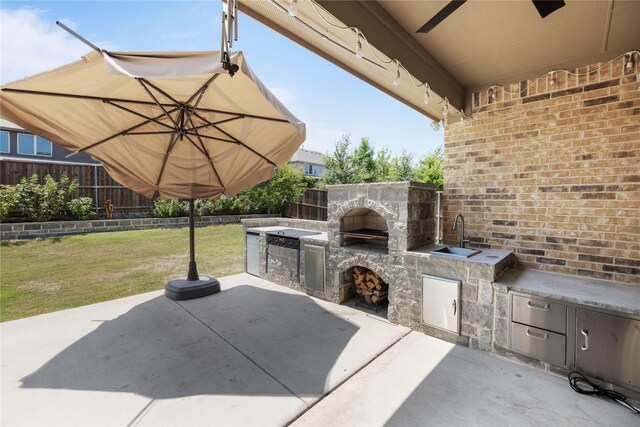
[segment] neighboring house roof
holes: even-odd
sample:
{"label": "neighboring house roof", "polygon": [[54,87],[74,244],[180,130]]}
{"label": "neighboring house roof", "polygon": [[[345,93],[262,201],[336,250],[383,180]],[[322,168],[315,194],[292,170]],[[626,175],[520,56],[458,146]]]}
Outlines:
{"label": "neighboring house roof", "polygon": [[290,162],[295,163],[305,163],[317,165],[324,165],[324,154],[314,151],[302,149],[298,149],[294,154],[290,160]]}
{"label": "neighboring house roof", "polygon": [[6,129],[19,131],[23,131],[24,129],[17,125],[13,123],[3,119],[0,119],[0,128]]}

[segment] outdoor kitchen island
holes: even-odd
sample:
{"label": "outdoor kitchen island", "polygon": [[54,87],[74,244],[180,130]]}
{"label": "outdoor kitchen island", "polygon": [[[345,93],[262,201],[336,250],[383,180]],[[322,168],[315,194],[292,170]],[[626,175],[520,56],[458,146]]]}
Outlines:
{"label": "outdoor kitchen island", "polygon": [[[638,346],[640,341],[622,334],[636,331],[634,324],[640,325],[640,309],[637,292],[633,286],[531,270],[517,270],[512,252],[485,248],[467,249],[469,256],[455,256],[461,249],[449,246],[448,254],[437,250],[446,246],[435,243],[435,188],[429,185],[403,182],[329,186],[328,191],[328,222],[281,218],[243,219],[247,240],[247,267],[251,258],[254,262],[253,274],[267,280],[337,304],[349,304],[366,294],[375,304],[370,312],[378,314],[378,301],[382,300],[382,313],[390,321],[447,341],[497,354],[564,375],[574,366],[583,366],[585,373],[605,380],[610,387],[622,387],[623,393],[638,398],[639,394],[638,351],[624,350],[625,346]],[[606,323],[613,326],[604,333],[608,337],[620,336],[620,345],[612,341],[608,347],[616,354],[607,354],[605,359],[625,361],[622,371],[615,362],[605,371],[591,367],[603,365],[585,358],[589,335],[601,333],[591,323],[593,318],[597,325]],[[274,236],[286,235],[301,236],[285,245],[274,241]],[[580,321],[589,326],[581,331],[575,327]]]}
{"label": "outdoor kitchen island", "polygon": [[[463,258],[431,253],[442,246],[435,243],[436,188],[432,185],[408,182],[330,185],[328,222],[281,218],[253,219],[243,221],[247,238],[247,265],[258,263],[252,273],[264,279],[337,304],[352,303],[354,298],[365,298],[356,292],[357,272],[367,271],[364,280],[370,284],[370,290],[363,288],[365,293],[370,293],[386,310],[388,320],[445,340],[488,351],[492,350],[495,310],[502,295],[494,292],[493,283],[510,264],[512,257],[509,251],[484,249],[474,257]],[[317,233],[298,237],[298,241],[284,246],[269,243],[279,233],[286,234],[290,230],[312,231]],[[438,312],[446,311],[452,316],[441,324],[430,320],[429,313],[436,306]],[[445,296],[441,303],[435,299],[444,297],[429,287],[429,280],[442,288]]]}

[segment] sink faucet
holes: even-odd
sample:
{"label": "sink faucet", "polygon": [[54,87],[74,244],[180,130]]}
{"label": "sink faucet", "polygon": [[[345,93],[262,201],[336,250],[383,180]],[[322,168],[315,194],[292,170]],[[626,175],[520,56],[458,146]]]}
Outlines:
{"label": "sink faucet", "polygon": [[452,230],[456,230],[456,228],[459,218],[461,221],[461,225],[460,244],[460,248],[464,248],[465,243],[470,243],[470,236],[467,236],[467,239],[464,239],[464,218],[462,214],[458,214],[455,218],[453,223]]}

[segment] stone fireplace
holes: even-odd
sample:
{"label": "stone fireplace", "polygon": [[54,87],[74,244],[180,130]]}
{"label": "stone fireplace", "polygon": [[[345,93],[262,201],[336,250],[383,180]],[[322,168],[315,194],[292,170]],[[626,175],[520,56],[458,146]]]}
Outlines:
{"label": "stone fireplace", "polygon": [[395,182],[391,183],[377,183],[338,185],[328,187],[328,216],[327,227],[329,251],[327,270],[327,285],[331,300],[342,304],[357,296],[353,278],[353,267],[360,267],[369,269],[382,279],[387,286],[388,310],[388,319],[398,323],[404,318],[410,317],[409,308],[402,304],[398,305],[398,300],[408,285],[408,277],[403,262],[403,253],[409,250],[433,243],[435,238],[435,213],[436,189],[434,185],[408,182]]}

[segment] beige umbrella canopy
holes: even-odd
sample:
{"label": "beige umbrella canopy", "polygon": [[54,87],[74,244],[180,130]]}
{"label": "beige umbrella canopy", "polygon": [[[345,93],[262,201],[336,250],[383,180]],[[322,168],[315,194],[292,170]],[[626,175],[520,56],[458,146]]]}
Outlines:
{"label": "beige umbrella canopy", "polygon": [[214,198],[224,194],[231,196],[274,176],[274,168],[287,162],[305,138],[305,125],[286,109],[252,72],[241,53],[225,54],[225,67],[221,66],[219,52],[126,53],[108,52],[97,48],[68,29],[67,30],[96,50],[76,62],[2,87],[0,94],[0,116],[69,149],[88,152],[94,158],[100,160],[111,177],[121,184],[143,195],[190,199],[190,260],[187,278],[171,280],[166,286],[166,295],[173,299],[190,299],[220,291],[219,283],[215,278],[198,276],[195,258],[193,198]]}
{"label": "beige umbrella canopy", "polygon": [[163,198],[214,198],[224,193],[231,196],[272,177],[275,167],[285,164],[305,138],[305,125],[288,111],[260,81],[248,66],[241,52],[232,54],[230,60],[240,68],[232,78],[221,66],[218,52],[122,53],[101,51],[89,53],[79,61],[2,87],[0,95],[1,116],[64,147],[77,151],[86,151],[101,162],[113,179],[136,192],[151,197],[157,192]]}

